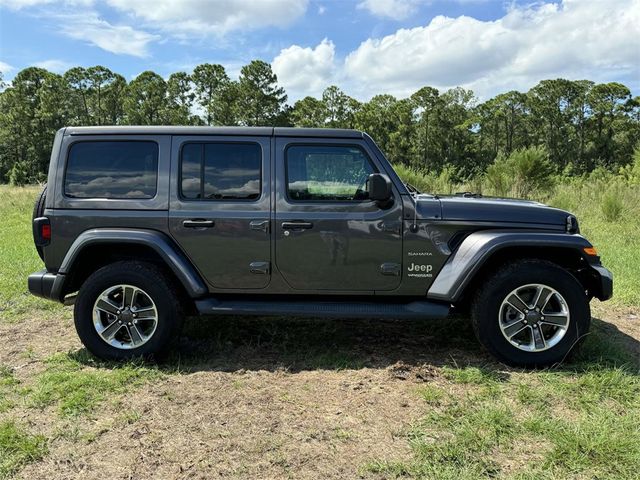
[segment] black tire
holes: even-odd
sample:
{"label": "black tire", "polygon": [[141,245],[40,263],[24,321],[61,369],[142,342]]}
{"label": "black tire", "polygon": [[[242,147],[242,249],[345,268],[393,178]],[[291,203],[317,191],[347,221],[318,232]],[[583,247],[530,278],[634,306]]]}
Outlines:
{"label": "black tire", "polygon": [[[505,266],[489,278],[477,292],[472,304],[471,315],[474,331],[481,344],[500,360],[509,365],[523,367],[542,367],[554,365],[566,360],[589,331],[591,318],[589,300],[582,285],[571,273],[553,263],[539,260],[524,260]],[[519,288],[530,284],[541,284],[556,290],[563,298],[569,311],[569,322],[563,337],[554,345],[542,351],[525,351],[511,343],[503,334],[500,325],[501,305],[510,293]],[[530,321],[522,335],[530,335],[533,343],[533,329],[543,328],[541,324],[533,325]],[[555,327],[544,326],[551,329],[551,333],[555,332]]]}
{"label": "black tire", "polygon": [[[47,189],[46,183],[43,188],[36,198],[34,205],[32,216],[32,220],[39,217],[43,217],[44,213],[45,204]],[[44,260],[43,247],[36,246],[37,252],[42,261]],[[36,240],[36,233],[34,229],[33,233],[34,243]]]}
{"label": "black tire", "polygon": [[[101,268],[88,277],[80,289],[75,302],[74,319],[76,330],[82,342],[89,351],[98,358],[117,361],[135,358],[149,358],[163,354],[179,335],[183,320],[183,316],[177,288],[172,278],[152,263],[132,261],[119,261]],[[112,346],[99,335],[94,324],[93,313],[94,305],[101,294],[111,287],[123,284],[130,285],[144,291],[155,304],[157,312],[157,323],[154,331],[146,342],[135,348],[123,349]]]}

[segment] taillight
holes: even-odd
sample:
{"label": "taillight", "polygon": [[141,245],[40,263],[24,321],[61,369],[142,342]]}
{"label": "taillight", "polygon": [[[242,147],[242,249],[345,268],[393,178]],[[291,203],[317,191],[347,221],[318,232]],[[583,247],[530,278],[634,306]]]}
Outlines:
{"label": "taillight", "polygon": [[47,242],[51,240],[51,225],[49,224],[42,224],[41,227],[41,238]]}
{"label": "taillight", "polygon": [[38,217],[33,220],[33,229],[35,244],[39,247],[48,245],[50,243],[52,236],[52,231],[50,223],[49,218],[45,217]]}

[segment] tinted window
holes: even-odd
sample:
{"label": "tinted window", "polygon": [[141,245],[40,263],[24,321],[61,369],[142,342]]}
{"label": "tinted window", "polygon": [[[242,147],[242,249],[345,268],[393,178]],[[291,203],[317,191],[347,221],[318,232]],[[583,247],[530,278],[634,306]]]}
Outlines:
{"label": "tinted window", "polygon": [[77,198],[147,199],[155,197],[156,192],[158,165],[158,145],[154,142],[124,141],[96,141],[75,143],[70,147],[66,171],[64,192],[67,196]]}
{"label": "tinted window", "polygon": [[344,146],[292,146],[287,149],[286,157],[287,167],[287,185],[289,198],[293,200],[356,201],[367,199],[366,183],[369,175],[375,172],[365,152],[356,147]]}
{"label": "tinted window", "polygon": [[262,158],[260,145],[254,144],[219,143],[188,143],[182,148],[181,165],[181,193],[184,198],[191,199],[238,200],[250,200],[259,198],[261,190],[261,162]]}

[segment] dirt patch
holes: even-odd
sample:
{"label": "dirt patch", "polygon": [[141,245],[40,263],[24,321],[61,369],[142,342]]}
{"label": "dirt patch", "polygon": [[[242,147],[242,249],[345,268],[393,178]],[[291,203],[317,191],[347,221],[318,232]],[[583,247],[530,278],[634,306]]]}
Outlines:
{"label": "dirt patch", "polygon": [[90,443],[82,445],[60,440],[48,459],[23,471],[25,478],[43,477],[54,473],[57,478],[196,478],[236,477],[249,478],[342,478],[355,476],[362,461],[373,455],[392,458],[408,457],[410,450],[402,433],[423,411],[423,406],[413,391],[416,386],[404,382],[390,384],[387,372],[364,369],[357,371],[310,371],[295,373],[258,371],[235,374],[216,372],[201,372],[173,377],[123,399],[111,409],[111,416],[128,411],[136,413],[139,419],[129,424],[112,426]]}

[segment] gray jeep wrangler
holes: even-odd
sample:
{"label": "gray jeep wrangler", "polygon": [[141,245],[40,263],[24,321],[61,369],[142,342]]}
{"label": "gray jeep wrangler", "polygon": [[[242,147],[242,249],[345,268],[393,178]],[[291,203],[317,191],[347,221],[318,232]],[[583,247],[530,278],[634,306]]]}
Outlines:
{"label": "gray jeep wrangler", "polygon": [[453,309],[468,310],[479,341],[499,359],[511,365],[542,366],[562,361],[589,331],[591,297],[607,300],[612,294],[612,274],[602,266],[593,246],[579,234],[578,222],[572,214],[531,201],[489,198],[471,194],[444,196],[422,194],[400,180],[371,137],[359,131],[326,129],[170,127],[68,127],[57,132],[53,146],[46,188],[35,203],[33,226],[35,244],[47,268],[28,276],[29,291],[35,295],[74,305],[76,331],[87,349],[98,357],[115,360],[160,354],[178,335],[184,315],[285,315],[382,318],[441,318]]}

